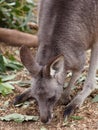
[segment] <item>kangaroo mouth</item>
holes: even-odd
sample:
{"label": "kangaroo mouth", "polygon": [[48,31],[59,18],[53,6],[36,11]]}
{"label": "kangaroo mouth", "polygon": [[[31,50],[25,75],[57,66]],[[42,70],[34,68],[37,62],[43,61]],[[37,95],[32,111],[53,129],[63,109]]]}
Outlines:
{"label": "kangaroo mouth", "polygon": [[42,123],[46,124],[50,124],[51,121],[53,117],[53,112],[50,117],[49,115],[46,119],[42,118],[41,121]]}

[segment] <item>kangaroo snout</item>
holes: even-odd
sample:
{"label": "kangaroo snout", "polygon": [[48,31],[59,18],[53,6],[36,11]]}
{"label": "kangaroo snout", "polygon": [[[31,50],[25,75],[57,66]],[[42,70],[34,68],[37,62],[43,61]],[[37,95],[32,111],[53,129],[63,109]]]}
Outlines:
{"label": "kangaroo snout", "polygon": [[50,122],[52,118],[52,115],[49,111],[47,115],[46,114],[42,116],[40,114],[41,122],[46,124],[50,123]]}
{"label": "kangaroo snout", "polygon": [[48,117],[44,116],[45,117],[41,117],[41,122],[47,124],[45,123],[49,123],[51,119],[50,119],[49,115]]}

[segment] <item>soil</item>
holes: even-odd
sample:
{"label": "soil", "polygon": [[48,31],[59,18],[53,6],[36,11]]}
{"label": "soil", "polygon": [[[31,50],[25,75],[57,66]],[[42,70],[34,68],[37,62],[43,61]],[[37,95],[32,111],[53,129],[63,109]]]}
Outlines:
{"label": "soil", "polygon": [[[98,95],[98,89],[97,89],[87,98],[82,107],[78,110],[77,110],[73,116],[80,117],[79,119],[74,119],[71,117],[66,121],[64,121],[63,114],[65,107],[66,106],[59,104],[61,103],[57,103],[54,109],[54,117],[51,122],[50,124],[42,124],[39,117],[39,120],[35,122],[31,121],[21,123],[17,123],[13,121],[8,122],[2,121],[0,121],[0,130],[98,130],[98,103],[94,103],[93,104],[92,99],[97,93]],[[0,109],[0,116],[3,116],[17,112],[15,113],[17,113],[29,115],[34,115],[39,116],[39,112],[37,103],[33,100],[34,101],[30,101],[30,105],[27,107],[15,107],[13,104],[14,99],[16,95],[18,95],[22,90],[23,92],[24,88],[21,89],[19,86],[15,86],[15,88],[14,93],[10,94],[5,97],[1,95],[0,96],[0,108],[4,107],[5,102],[8,101],[10,102],[9,106],[5,109],[4,110]],[[18,52],[16,55],[15,51],[16,53],[19,49],[20,48],[15,48],[2,46],[0,47],[3,53],[5,54],[6,51],[8,51],[16,56],[17,60],[20,61],[19,54]],[[24,80],[31,79],[31,78],[25,69],[20,70],[22,71],[16,72],[17,77],[16,80],[20,79]],[[81,90],[83,86],[83,83],[76,84],[77,88],[72,92],[73,94],[71,95],[75,96],[77,92]],[[85,74],[87,71],[89,60],[89,54],[87,57],[87,61],[86,66],[84,72]],[[68,82],[70,78],[70,75],[66,80],[66,82]],[[33,50],[33,55],[35,51],[36,50]]]}

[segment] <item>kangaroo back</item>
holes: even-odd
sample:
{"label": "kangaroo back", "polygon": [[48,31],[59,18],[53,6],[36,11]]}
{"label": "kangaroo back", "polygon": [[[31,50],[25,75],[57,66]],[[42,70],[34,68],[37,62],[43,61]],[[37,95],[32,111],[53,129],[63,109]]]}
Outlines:
{"label": "kangaroo back", "polygon": [[[47,0],[42,0],[40,1],[39,16],[39,34],[38,32],[39,39],[39,43],[40,45],[37,54],[37,60],[39,64],[45,65],[51,57],[53,57],[59,54],[64,54],[64,56],[68,55],[70,58],[70,54],[74,55],[72,54],[72,48],[75,52],[77,49],[77,53],[81,53],[80,50],[83,51],[87,49],[91,46],[93,42],[96,38],[96,34],[98,31],[98,21],[98,4],[97,0],[79,0],[81,1],[75,0],[57,0],[59,1],[54,0],[50,0],[46,1]],[[44,57],[44,61],[42,60]],[[72,57],[71,60],[73,59]]]}

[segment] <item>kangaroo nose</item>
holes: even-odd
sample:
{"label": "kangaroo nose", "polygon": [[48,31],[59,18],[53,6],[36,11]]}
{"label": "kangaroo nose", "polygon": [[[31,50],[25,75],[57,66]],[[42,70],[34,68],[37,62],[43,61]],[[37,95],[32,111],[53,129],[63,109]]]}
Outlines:
{"label": "kangaroo nose", "polygon": [[41,118],[41,122],[46,124],[46,122],[47,124],[49,120],[48,117],[46,118]]}

